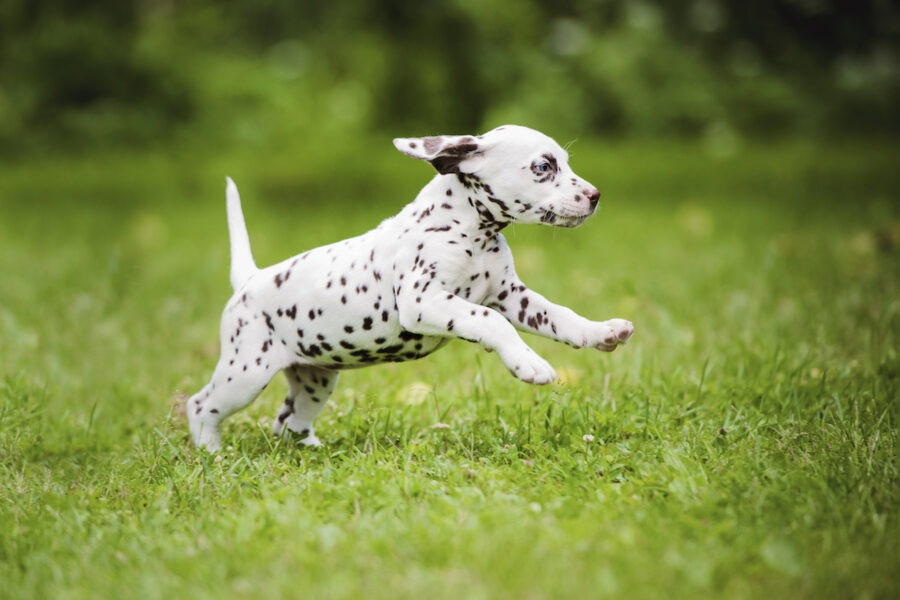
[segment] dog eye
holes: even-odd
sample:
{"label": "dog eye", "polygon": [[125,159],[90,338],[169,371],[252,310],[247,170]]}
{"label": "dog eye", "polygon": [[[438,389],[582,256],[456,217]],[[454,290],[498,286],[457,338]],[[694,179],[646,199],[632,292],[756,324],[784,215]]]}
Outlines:
{"label": "dog eye", "polygon": [[547,172],[551,170],[551,166],[549,162],[545,161],[540,163],[536,166],[537,171],[542,172]]}

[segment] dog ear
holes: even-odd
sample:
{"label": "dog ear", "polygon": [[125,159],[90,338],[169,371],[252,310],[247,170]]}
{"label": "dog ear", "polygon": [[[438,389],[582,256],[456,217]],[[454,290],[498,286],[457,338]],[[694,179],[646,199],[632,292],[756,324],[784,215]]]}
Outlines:
{"label": "dog ear", "polygon": [[433,136],[421,138],[395,138],[393,142],[396,148],[405,154],[429,162],[441,174],[472,172],[460,164],[482,153],[481,141],[472,136]]}

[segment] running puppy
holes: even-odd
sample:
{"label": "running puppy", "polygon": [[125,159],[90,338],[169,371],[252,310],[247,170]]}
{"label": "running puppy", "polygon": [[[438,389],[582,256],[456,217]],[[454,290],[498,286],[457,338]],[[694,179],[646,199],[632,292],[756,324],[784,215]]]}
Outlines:
{"label": "running puppy", "polygon": [[611,351],[631,337],[634,327],[627,320],[590,321],[528,289],[517,277],[509,247],[500,231],[510,223],[541,223],[567,227],[579,226],[595,211],[601,193],[569,168],[567,152],[550,138],[526,127],[503,125],[481,136],[446,136],[394,139],[394,145],[403,153],[429,162],[439,172],[401,212],[363,235],[311,250],[262,270],[254,264],[236,185],[228,179],[227,207],[231,249],[231,284],[236,292],[225,307],[220,329],[221,355],[210,382],[188,401],[187,412],[193,442],[213,452],[221,447],[219,424],[223,419],[252,402],[279,369],[285,372],[290,390],[274,422],[274,433],[279,436],[285,427],[302,435],[302,444],[319,445],[312,424],[335,388],[340,370],[387,362],[408,361],[426,356],[454,337],[475,342],[496,353],[515,377],[532,384],[548,384],[557,378],[553,368],[518,336],[516,327],[575,346]]}

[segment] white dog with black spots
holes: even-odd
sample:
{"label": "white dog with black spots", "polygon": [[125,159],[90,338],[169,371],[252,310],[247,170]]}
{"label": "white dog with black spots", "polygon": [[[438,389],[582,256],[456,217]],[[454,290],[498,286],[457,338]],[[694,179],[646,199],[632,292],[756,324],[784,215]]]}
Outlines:
{"label": "white dog with black spots", "polygon": [[601,193],[569,168],[567,152],[549,137],[522,126],[502,126],[480,136],[445,136],[394,139],[394,144],[402,153],[430,162],[439,172],[401,212],[363,235],[307,251],[268,268],[258,269],[254,263],[236,185],[228,178],[226,196],[231,249],[231,284],[236,292],[225,307],[220,329],[221,355],[209,384],[188,400],[187,413],[193,442],[213,452],[221,447],[219,425],[227,416],[249,405],[279,370],[285,372],[290,390],[274,421],[274,433],[280,436],[285,428],[300,434],[303,445],[320,445],[312,424],[334,390],[340,370],[387,362],[414,360],[432,353],[454,337],[477,343],[496,353],[515,377],[532,384],[547,384],[557,379],[553,368],[524,342],[515,329],[536,333],[576,347],[612,351],[632,336],[633,324],[625,320],[591,321],[529,289],[516,275],[512,254],[500,231],[510,223],[541,223],[569,227],[580,225],[595,211]]}

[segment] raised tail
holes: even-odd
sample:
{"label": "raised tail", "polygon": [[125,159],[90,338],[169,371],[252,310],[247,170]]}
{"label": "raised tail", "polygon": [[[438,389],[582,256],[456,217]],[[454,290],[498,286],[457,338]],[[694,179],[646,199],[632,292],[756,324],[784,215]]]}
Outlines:
{"label": "raised tail", "polygon": [[236,291],[258,270],[253,259],[247,230],[241,207],[240,198],[237,187],[230,177],[226,177],[227,214],[230,240],[231,260],[230,278],[232,287]]}

